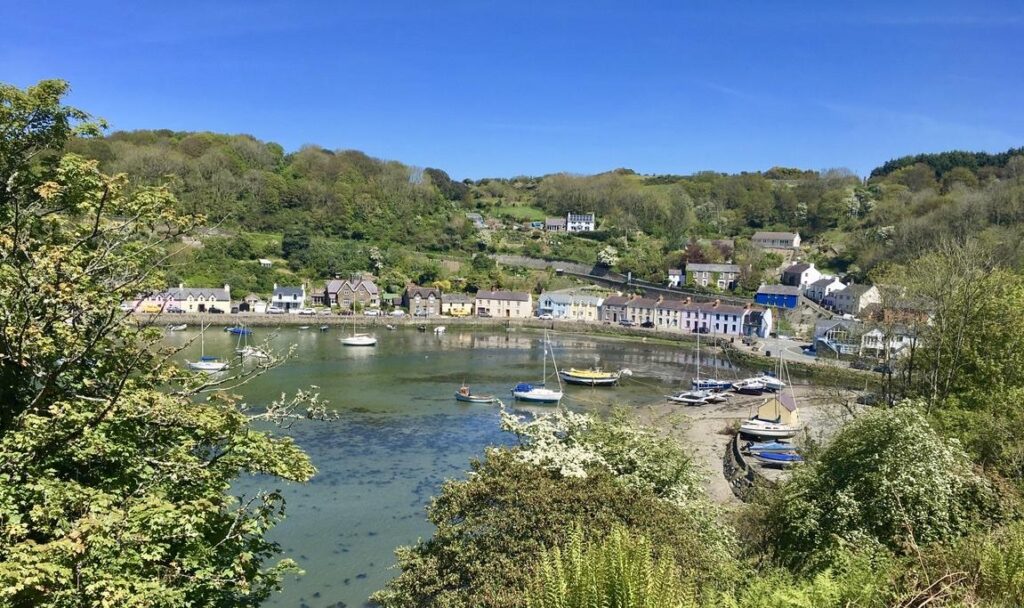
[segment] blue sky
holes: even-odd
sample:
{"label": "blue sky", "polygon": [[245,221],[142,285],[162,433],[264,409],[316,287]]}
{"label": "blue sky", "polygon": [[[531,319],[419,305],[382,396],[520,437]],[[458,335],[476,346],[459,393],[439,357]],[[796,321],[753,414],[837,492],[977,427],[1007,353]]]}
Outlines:
{"label": "blue sky", "polygon": [[23,86],[44,78],[64,78],[73,84],[71,103],[107,119],[115,129],[158,128],[245,133],[295,149],[306,143],[363,150],[374,156],[444,169],[457,179],[559,172],[593,173],[624,166],[645,173],[761,170],[777,165],[816,169],[845,166],[863,174],[889,158],[911,153],[959,149],[998,151],[1024,144],[1024,2],[756,2],[752,0],[669,2],[320,2],[36,2],[7,3],[0,46],[0,81]]}

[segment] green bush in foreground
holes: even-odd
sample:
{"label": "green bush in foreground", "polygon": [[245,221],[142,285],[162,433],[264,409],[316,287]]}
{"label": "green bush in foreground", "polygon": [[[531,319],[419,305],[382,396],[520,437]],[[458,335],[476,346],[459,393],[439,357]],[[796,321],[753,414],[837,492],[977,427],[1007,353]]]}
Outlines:
{"label": "green bush in foreground", "polygon": [[618,527],[646,538],[656,547],[671,547],[675,565],[698,593],[732,585],[738,574],[734,543],[729,528],[719,525],[716,511],[703,493],[687,457],[678,446],[618,420],[605,421],[561,412],[528,423],[506,420],[524,443],[517,448],[489,450],[484,460],[474,463],[466,480],[447,482],[428,510],[428,518],[438,527],[433,537],[414,546],[401,548],[397,552],[401,573],[373,598],[388,608],[433,606],[456,607],[499,607],[524,605],[523,591],[531,580],[529,568],[544,552],[564,543],[576,523],[598,538]]}
{"label": "green bush in foreground", "polygon": [[695,590],[684,583],[677,566],[669,554],[656,555],[652,544],[644,536],[634,536],[621,526],[616,526],[606,538],[596,543],[584,541],[583,531],[578,527],[573,529],[565,546],[543,551],[534,571],[534,577],[526,593],[526,608],[685,608],[696,605]]}
{"label": "green bush in foreground", "polygon": [[837,555],[848,549],[871,552],[885,550],[906,554],[933,543],[947,542],[997,522],[1002,511],[1001,498],[992,484],[973,470],[970,460],[959,444],[935,433],[918,407],[906,405],[892,409],[876,409],[853,420],[834,437],[813,463],[801,469],[775,491],[767,493],[751,514],[758,519],[752,541],[762,553],[773,555],[781,563],[797,571],[817,572],[832,566]]}

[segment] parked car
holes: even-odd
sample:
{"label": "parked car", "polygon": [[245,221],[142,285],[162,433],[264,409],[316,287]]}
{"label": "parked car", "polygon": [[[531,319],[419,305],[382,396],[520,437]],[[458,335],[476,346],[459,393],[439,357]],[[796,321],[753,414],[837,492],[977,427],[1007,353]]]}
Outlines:
{"label": "parked car", "polygon": [[165,309],[166,312],[176,314],[182,314],[186,312],[183,308],[176,306],[170,306]]}
{"label": "parked car", "polygon": [[646,328],[650,329],[655,327],[655,323],[652,321],[648,320],[641,323],[640,325],[642,328]]}
{"label": "parked car", "polygon": [[481,318],[491,318],[492,316],[490,313],[486,312],[479,312],[477,316]]}
{"label": "parked car", "polygon": [[211,306],[210,308],[209,306],[208,312],[212,314],[223,314],[224,312],[225,311],[215,306]]}
{"label": "parked car", "polygon": [[549,313],[546,313],[538,315],[538,319],[543,320],[553,320],[553,315]]}
{"label": "parked car", "polygon": [[415,316],[420,317],[426,317],[430,315],[429,311],[427,310],[418,310],[420,311],[416,311]]}
{"label": "parked car", "polygon": [[368,309],[363,311],[363,315],[368,316],[380,316],[382,312],[378,309]]}
{"label": "parked car", "polygon": [[352,310],[350,309],[343,309],[339,310],[338,315],[345,316],[350,316],[354,314]]}
{"label": "parked car", "polygon": [[125,303],[120,304],[120,307],[119,307],[122,312],[130,312],[134,310],[136,308],[133,304],[125,302]]}
{"label": "parked car", "polygon": [[314,315],[316,314],[316,310],[312,308],[303,308],[297,312],[297,314],[302,315]]}
{"label": "parked car", "polygon": [[636,325],[633,321],[626,319],[624,319],[619,322],[620,327],[621,326],[626,327],[631,327]]}
{"label": "parked car", "polygon": [[271,306],[266,309],[266,314],[285,314],[285,310],[279,307],[275,306]]}
{"label": "parked car", "polygon": [[400,309],[396,309],[396,310],[391,311],[390,316],[395,317],[402,317],[406,315],[405,311]]}

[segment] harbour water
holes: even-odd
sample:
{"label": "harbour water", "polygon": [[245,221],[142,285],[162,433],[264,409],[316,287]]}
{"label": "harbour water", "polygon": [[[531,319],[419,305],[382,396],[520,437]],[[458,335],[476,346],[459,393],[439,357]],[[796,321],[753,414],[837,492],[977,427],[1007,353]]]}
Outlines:
{"label": "harbour water", "polygon": [[[515,439],[500,431],[497,406],[457,403],[452,395],[462,382],[470,383],[475,393],[493,393],[512,406],[509,390],[516,382],[539,382],[542,374],[543,334],[535,331],[449,331],[440,336],[406,327],[397,331],[375,330],[380,343],[375,347],[342,347],[342,329],[320,332],[315,328],[256,329],[251,341],[267,341],[280,352],[295,344],[295,357],[238,390],[255,409],[283,393],[315,385],[340,418],[331,422],[300,422],[280,432],[290,434],[311,456],[320,473],[307,485],[287,484],[268,478],[245,479],[234,487],[234,493],[250,495],[258,489],[280,489],[287,498],[287,519],[271,533],[286,555],[296,560],[306,575],[286,581],[284,591],[268,601],[268,606],[323,608],[365,606],[370,595],[394,575],[394,547],[428,537],[432,531],[424,509],[445,479],[461,479],[473,458],[480,457],[487,446],[511,443]],[[629,368],[635,373],[616,388],[565,387],[564,406],[603,415],[615,404],[630,408],[664,402],[664,395],[688,385],[696,369],[692,345],[675,345],[566,334],[549,334],[559,367]],[[206,354],[228,357],[233,354],[237,338],[215,327],[206,331]],[[705,354],[702,363],[705,374],[716,362],[725,377],[747,374]],[[167,343],[182,346],[197,337],[197,330],[168,333]],[[197,339],[179,357],[193,359],[200,353]],[[530,406],[529,411],[550,411],[550,406]]]}

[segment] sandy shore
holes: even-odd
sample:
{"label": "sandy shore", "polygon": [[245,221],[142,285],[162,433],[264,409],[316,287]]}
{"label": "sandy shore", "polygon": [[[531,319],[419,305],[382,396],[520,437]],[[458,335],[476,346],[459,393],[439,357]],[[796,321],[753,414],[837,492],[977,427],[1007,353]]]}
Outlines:
{"label": "sandy shore", "polygon": [[[723,473],[723,456],[733,435],[732,426],[756,413],[756,408],[770,395],[758,396],[733,395],[727,402],[696,407],[669,402],[645,406],[635,410],[636,419],[642,424],[657,429],[674,438],[691,450],[693,458],[706,474],[706,488],[709,495],[715,502],[722,504],[739,504]],[[798,444],[811,440],[820,441],[843,419],[852,398],[852,394],[806,385],[792,387],[798,403],[800,417],[807,431],[806,436],[793,439]],[[786,473],[773,469],[763,469],[768,478],[777,478]]]}

